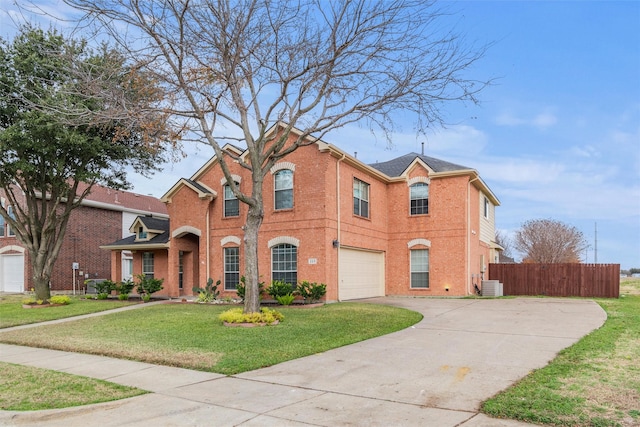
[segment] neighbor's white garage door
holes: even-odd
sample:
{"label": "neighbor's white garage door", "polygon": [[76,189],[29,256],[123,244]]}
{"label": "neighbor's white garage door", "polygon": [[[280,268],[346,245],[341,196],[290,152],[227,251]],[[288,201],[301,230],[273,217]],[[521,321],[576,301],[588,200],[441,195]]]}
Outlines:
{"label": "neighbor's white garage door", "polygon": [[0,255],[0,291],[9,292],[24,292],[24,255]]}
{"label": "neighbor's white garage door", "polygon": [[383,296],[385,293],[384,281],[385,261],[383,252],[375,252],[352,249],[340,248],[340,255],[339,300],[345,300]]}

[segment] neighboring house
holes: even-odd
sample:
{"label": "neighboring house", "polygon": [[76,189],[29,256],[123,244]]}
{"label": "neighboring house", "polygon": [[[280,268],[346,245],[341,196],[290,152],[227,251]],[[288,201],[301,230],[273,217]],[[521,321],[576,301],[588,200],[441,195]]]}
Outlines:
{"label": "neighboring house", "polygon": [[[386,162],[367,165],[331,144],[315,139],[313,144],[298,149],[274,165],[264,182],[264,218],[259,237],[259,270],[266,285],[275,279],[296,282],[304,280],[327,284],[327,301],[394,295],[422,296],[465,295],[473,293],[473,283],[484,276],[489,262],[496,259],[501,248],[495,241],[495,208],[500,202],[475,170],[415,153],[411,153]],[[192,286],[203,287],[208,278],[221,281],[222,296],[232,296],[244,270],[243,224],[248,207],[233,197],[215,155],[190,178],[180,180],[161,198],[167,205],[171,221],[160,225],[147,223],[142,217],[130,228],[138,233],[136,237],[105,246],[113,250],[112,280],[120,280],[119,252],[131,251],[134,258],[134,271],[165,279],[162,294],[173,297],[193,294]],[[245,193],[250,193],[251,174],[234,162],[228,162],[233,178]],[[236,156],[248,154],[228,144],[223,150]]]}
{"label": "neighboring house", "polygon": [[[84,287],[84,280],[88,278],[109,278],[111,274],[111,258],[100,246],[112,242],[114,238],[129,236],[129,226],[140,214],[168,219],[166,206],[159,199],[124,191],[115,190],[95,185],[91,193],[82,203],[80,207],[72,211],[59,255],[56,261],[50,282],[50,288],[54,291],[82,291]],[[9,292],[23,292],[32,288],[33,284],[28,252],[18,241],[10,227],[0,218],[0,291]],[[124,270],[120,272],[120,277],[131,277],[133,270],[133,257],[130,252],[124,251],[119,254],[121,258],[120,264]],[[8,202],[0,190],[0,200],[5,207]],[[9,213],[14,209],[9,205]]]}

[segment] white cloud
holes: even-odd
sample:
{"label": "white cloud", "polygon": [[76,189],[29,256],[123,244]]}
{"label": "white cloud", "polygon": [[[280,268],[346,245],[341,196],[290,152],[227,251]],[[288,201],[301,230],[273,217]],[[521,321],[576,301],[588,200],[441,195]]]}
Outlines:
{"label": "white cloud", "polygon": [[510,111],[505,111],[499,114],[494,120],[497,125],[511,127],[523,126],[530,127],[534,127],[543,130],[549,128],[558,123],[558,117],[550,111],[553,109],[547,109],[546,111],[533,115],[528,115],[520,116]]}

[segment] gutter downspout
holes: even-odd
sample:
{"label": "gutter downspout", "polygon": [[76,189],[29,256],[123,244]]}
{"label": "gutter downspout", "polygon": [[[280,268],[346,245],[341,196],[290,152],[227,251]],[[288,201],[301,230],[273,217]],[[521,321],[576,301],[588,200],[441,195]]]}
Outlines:
{"label": "gutter downspout", "polygon": [[467,280],[466,288],[467,296],[474,294],[470,289],[471,279],[470,273],[471,267],[470,268],[471,246],[471,220],[470,197],[470,189],[472,182],[473,182],[479,179],[479,177],[476,177],[468,182],[467,191],[467,228],[466,232],[467,236],[466,247],[467,245],[466,268],[466,282]]}
{"label": "gutter downspout", "polygon": [[210,210],[212,201],[211,199],[207,205],[206,218],[206,274],[204,282],[201,281],[201,283],[205,283],[211,275],[210,266]]}
{"label": "gutter downspout", "polygon": [[337,214],[337,235],[336,240],[338,241],[337,250],[337,286],[337,290],[338,294],[337,296],[337,300],[340,301],[339,295],[340,293],[340,274],[341,268],[340,264],[341,230],[341,203],[340,192],[340,164],[345,158],[347,154],[343,153],[341,158],[337,160],[336,167],[336,192]]}

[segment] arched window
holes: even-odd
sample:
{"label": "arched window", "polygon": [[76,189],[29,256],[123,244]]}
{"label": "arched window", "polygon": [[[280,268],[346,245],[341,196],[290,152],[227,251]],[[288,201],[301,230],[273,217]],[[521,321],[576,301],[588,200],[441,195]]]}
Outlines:
{"label": "arched window", "polygon": [[295,286],[297,283],[297,247],[290,244],[279,244],[271,248],[272,256],[272,280],[277,280],[289,283]]}
{"label": "arched window", "polygon": [[[228,184],[224,184],[224,217],[235,217],[239,216],[239,200],[238,200]],[[237,182],[236,185],[240,185]]]}
{"label": "arched window", "polygon": [[293,171],[288,169],[283,169],[275,173],[274,178],[275,201],[274,205],[276,210],[283,209],[289,209],[293,208]]}
{"label": "arched window", "polygon": [[428,184],[422,182],[418,182],[410,186],[410,215],[419,215],[428,213],[428,206],[429,188]]}

